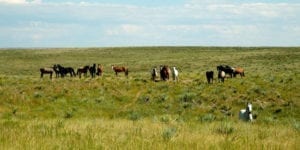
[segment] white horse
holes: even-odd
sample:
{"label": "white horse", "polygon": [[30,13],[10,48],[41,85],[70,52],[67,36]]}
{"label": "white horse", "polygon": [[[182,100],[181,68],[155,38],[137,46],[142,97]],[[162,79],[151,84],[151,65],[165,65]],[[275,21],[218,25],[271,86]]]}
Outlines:
{"label": "white horse", "polygon": [[178,81],[178,74],[179,74],[177,69],[175,68],[177,67],[173,67],[172,72],[173,79],[174,81]]}
{"label": "white horse", "polygon": [[253,120],[252,113],[252,104],[251,103],[247,103],[247,105],[246,109],[244,109],[240,110],[239,115],[239,119],[243,120],[244,121],[252,121]]}

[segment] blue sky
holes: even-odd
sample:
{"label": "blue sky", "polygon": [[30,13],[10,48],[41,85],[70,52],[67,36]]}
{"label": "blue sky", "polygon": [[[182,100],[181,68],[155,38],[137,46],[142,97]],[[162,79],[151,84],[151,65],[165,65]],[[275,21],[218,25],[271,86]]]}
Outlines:
{"label": "blue sky", "polygon": [[15,47],[104,47],[127,46],[300,46],[300,3],[295,0],[186,0],[96,0],[0,0],[0,48]]}

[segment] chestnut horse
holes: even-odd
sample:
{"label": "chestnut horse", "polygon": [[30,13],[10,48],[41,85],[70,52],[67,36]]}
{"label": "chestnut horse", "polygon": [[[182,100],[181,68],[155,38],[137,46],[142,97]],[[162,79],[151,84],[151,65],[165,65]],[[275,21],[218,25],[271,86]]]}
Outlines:
{"label": "chestnut horse", "polygon": [[43,75],[46,74],[50,74],[50,79],[52,79],[52,75],[54,71],[54,69],[52,68],[40,68],[41,76],[42,79],[43,77]]}
{"label": "chestnut horse", "polygon": [[97,71],[97,73],[96,73],[98,76],[102,76],[103,72],[103,66],[100,64],[98,64]]}
{"label": "chestnut horse", "polygon": [[119,72],[124,72],[126,77],[127,75],[128,77],[128,68],[121,66],[123,67],[117,66],[112,65],[112,68],[116,75],[117,76]]}
{"label": "chestnut horse", "polygon": [[241,77],[245,77],[244,69],[243,68],[237,67],[238,68],[234,68],[233,76],[236,77],[237,74],[240,74]]}

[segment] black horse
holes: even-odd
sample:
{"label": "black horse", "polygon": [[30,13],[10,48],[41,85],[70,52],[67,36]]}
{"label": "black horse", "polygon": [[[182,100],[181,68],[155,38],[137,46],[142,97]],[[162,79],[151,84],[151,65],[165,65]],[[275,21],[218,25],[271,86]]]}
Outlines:
{"label": "black horse", "polygon": [[58,67],[58,64],[54,64],[53,67],[54,73],[55,71],[56,78],[60,77],[61,75],[60,71]]}
{"label": "black horse", "polygon": [[69,73],[71,77],[76,76],[74,69],[71,67],[64,67],[59,64],[57,64],[58,69],[61,76],[62,77],[66,76],[68,73]]}
{"label": "black horse", "polygon": [[227,65],[220,65],[218,66],[217,67],[217,71],[220,72],[218,71],[223,71],[226,73],[224,74],[229,74],[232,79],[234,73],[234,69],[231,67]]}
{"label": "black horse", "polygon": [[214,73],[213,71],[207,71],[206,74],[207,82],[210,83],[208,84],[213,83],[213,79]]}
{"label": "black horse", "polygon": [[96,74],[97,69],[96,68],[96,64],[93,64],[93,66],[89,68],[89,71],[92,78],[94,78]]}

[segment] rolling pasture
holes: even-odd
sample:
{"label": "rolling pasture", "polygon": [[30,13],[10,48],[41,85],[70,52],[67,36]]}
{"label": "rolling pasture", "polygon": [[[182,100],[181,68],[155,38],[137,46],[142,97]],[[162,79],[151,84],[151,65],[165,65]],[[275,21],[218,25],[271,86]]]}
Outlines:
{"label": "rolling pasture", "polygon": [[[127,47],[123,48],[79,48],[35,49],[0,49],[0,149],[204,149],[299,149],[300,145],[300,48],[276,48],[200,47]],[[40,79],[39,68],[44,67],[50,67],[54,64],[59,64],[76,68],[95,63],[104,65],[104,75],[96,78],[86,77],[69,77],[49,79],[49,74]],[[151,81],[151,69],[160,65],[176,66],[179,71],[179,82],[167,81],[155,82]],[[245,68],[245,77],[226,78],[224,83],[218,83],[216,66],[222,64]],[[252,114],[256,117],[253,122],[243,122],[238,119],[239,110],[245,108],[247,102],[251,102],[253,106]],[[110,65],[125,66],[129,68],[128,78],[121,73],[116,77]],[[205,73],[208,69],[215,72],[213,84],[207,84]]]}

